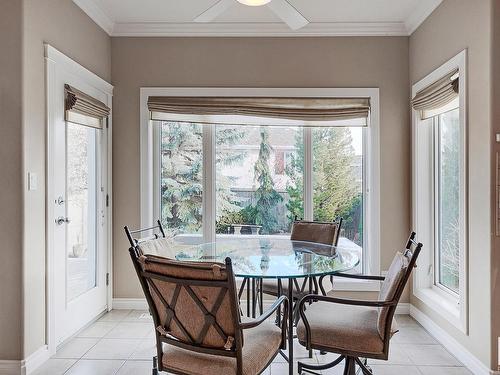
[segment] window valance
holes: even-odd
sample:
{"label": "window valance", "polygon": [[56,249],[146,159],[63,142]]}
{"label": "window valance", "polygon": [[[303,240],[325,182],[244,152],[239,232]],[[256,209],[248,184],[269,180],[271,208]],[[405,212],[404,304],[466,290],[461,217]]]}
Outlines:
{"label": "window valance", "polygon": [[182,97],[150,96],[147,101],[152,120],[179,121],[179,114],[190,121],[204,123],[208,122],[223,123],[256,123],[247,118],[268,118],[289,121],[297,121],[312,125],[341,120],[368,119],[370,108],[370,100],[366,98],[279,98],[257,97]]}
{"label": "window valance", "polygon": [[83,125],[101,129],[103,126],[104,119],[108,117],[110,113],[110,108],[102,102],[75,88],[65,83],[65,120]]}
{"label": "window valance", "polygon": [[454,70],[432,84],[417,92],[411,102],[414,109],[422,112],[434,110],[446,106],[458,98],[459,84],[458,69]]}

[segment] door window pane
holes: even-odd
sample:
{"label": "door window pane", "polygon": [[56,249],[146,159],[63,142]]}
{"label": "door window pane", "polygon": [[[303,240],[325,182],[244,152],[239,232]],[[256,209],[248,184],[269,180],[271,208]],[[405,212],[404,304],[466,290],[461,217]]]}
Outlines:
{"label": "door window pane", "polygon": [[439,196],[438,203],[438,282],[454,292],[459,293],[460,236],[460,135],[459,112],[458,108],[440,115],[438,120],[439,142],[438,156],[439,160],[438,173],[438,192]]}
{"label": "door window pane", "polygon": [[97,223],[97,129],[91,128],[67,122],[67,217],[70,221],[67,226],[67,301],[71,301],[96,286]]}
{"label": "door window pane", "polygon": [[351,246],[359,252],[360,259],[362,259],[363,235],[363,167],[364,158],[363,151],[363,128],[359,127],[326,127],[312,129],[313,167],[313,216],[315,221],[323,221],[330,222],[342,216],[341,237],[347,238],[350,242],[344,242],[342,246]]}
{"label": "door window pane", "polygon": [[160,171],[161,175],[160,188],[160,214],[162,222],[171,236],[188,237],[199,237],[202,233],[202,196],[203,192],[202,173],[203,160],[202,133],[202,125],[194,123],[172,122],[161,122],[160,129]]}
{"label": "door window pane", "polygon": [[302,217],[303,209],[302,184],[303,160],[302,129],[297,127],[245,126],[216,125],[216,234],[246,235],[250,234],[271,235],[290,234],[291,224],[295,215]]}

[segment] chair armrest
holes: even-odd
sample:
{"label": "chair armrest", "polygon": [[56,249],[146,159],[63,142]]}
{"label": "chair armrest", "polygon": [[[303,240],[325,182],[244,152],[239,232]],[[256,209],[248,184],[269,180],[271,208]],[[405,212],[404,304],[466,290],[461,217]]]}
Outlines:
{"label": "chair armrest", "polygon": [[309,301],[319,301],[349,305],[363,306],[370,307],[386,307],[390,306],[397,305],[397,301],[388,301],[366,300],[361,300],[341,298],[320,295],[310,294],[303,297],[299,302],[298,309],[299,307],[299,312],[302,312],[304,304]]}
{"label": "chair armrest", "polygon": [[349,274],[341,273],[333,273],[335,274],[322,275],[319,280],[319,283],[320,289],[323,295],[326,296],[326,291],[323,285],[323,281],[326,276],[335,277],[351,278],[352,279],[367,280],[384,281],[385,277],[381,276],[367,275]]}
{"label": "chair armrest", "polygon": [[261,324],[266,320],[277,310],[280,305],[284,304],[286,310],[288,307],[288,298],[285,296],[281,296],[272,304],[270,308],[265,311],[265,312],[254,320],[250,322],[244,323],[240,323],[241,330],[242,329],[248,329],[256,327]]}

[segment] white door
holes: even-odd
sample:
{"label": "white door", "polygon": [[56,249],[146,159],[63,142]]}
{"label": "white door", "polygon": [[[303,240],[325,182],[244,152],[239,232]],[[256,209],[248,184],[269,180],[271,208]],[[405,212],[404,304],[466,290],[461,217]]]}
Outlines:
{"label": "white door", "polygon": [[47,203],[53,205],[53,242],[55,329],[56,346],[79,330],[105,310],[107,306],[107,274],[106,201],[105,177],[106,169],[106,128],[101,129],[68,122],[61,119],[54,124],[52,148],[53,166],[53,199]]}

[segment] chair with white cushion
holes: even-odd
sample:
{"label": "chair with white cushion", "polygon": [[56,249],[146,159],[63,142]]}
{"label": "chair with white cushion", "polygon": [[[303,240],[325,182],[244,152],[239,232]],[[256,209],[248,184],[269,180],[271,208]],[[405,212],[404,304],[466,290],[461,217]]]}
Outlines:
{"label": "chair with white cushion", "polygon": [[298,368],[299,374],[306,373],[313,373],[336,366],[343,361],[345,364],[344,375],[354,375],[356,364],[360,367],[364,375],[373,375],[364,358],[388,360],[390,338],[397,332],[393,319],[398,302],[411,274],[423,245],[415,241],[415,233],[412,232],[404,249],[396,253],[385,278],[378,276],[363,276],[364,279],[378,280],[382,281],[379,297],[377,301],[338,298],[333,296],[331,292],[326,296],[313,294],[303,297],[298,304],[298,308],[301,319],[297,326],[297,336],[300,344],[310,349],[339,354],[338,358],[333,362],[322,365],[313,365],[299,362]]}

